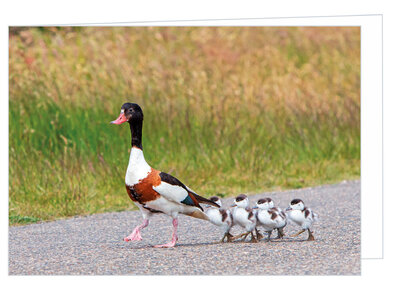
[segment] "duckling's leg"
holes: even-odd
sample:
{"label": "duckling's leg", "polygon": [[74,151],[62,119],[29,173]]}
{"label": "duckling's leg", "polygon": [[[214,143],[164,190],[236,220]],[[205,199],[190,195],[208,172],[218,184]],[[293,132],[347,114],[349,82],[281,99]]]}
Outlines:
{"label": "duckling's leg", "polygon": [[233,236],[233,235],[228,232],[227,235],[227,242],[232,242]]}
{"label": "duckling's leg", "polygon": [[221,243],[223,243],[226,237],[226,242],[232,242],[232,240],[234,236],[228,232],[226,232],[220,242]]}
{"label": "duckling's leg", "polygon": [[128,242],[131,241],[138,241],[142,240],[141,233],[140,235],[140,230],[148,226],[149,222],[148,218],[144,219],[142,224],[134,228],[134,229],[130,235],[124,238],[124,241]]}
{"label": "duckling's leg", "polygon": [[223,243],[226,237],[227,237],[227,233],[226,232],[220,242],[221,243]]}
{"label": "duckling's leg", "polygon": [[261,240],[264,236],[260,233],[259,232],[257,229],[258,228],[255,228],[256,236],[257,240]]}
{"label": "duckling's leg", "polygon": [[284,234],[285,235],[283,231],[283,228],[278,228],[277,230],[278,232],[277,239],[279,239],[283,238]]}
{"label": "duckling's leg", "polygon": [[228,232],[226,232],[220,242],[221,243],[223,243],[226,237],[228,243],[229,241],[230,243],[230,238],[233,236]]}
{"label": "duckling's leg", "polygon": [[251,232],[247,232],[243,235],[245,236],[240,240],[244,242],[247,237],[250,233]]}
{"label": "duckling's leg", "polygon": [[271,237],[270,239],[272,232],[273,231],[266,231],[267,235],[267,242],[270,242],[271,241]]}
{"label": "duckling's leg", "polygon": [[251,238],[250,242],[254,243],[258,243],[258,240],[254,235],[252,231],[250,232],[251,234]]}
{"label": "duckling's leg", "polygon": [[168,243],[160,245],[157,245],[153,247],[160,248],[170,248],[175,246],[176,242],[178,239],[177,232],[178,222],[177,218],[174,218],[172,224],[173,222],[173,231],[172,240]]}
{"label": "duckling's leg", "polygon": [[221,241],[219,242],[222,243],[223,243],[225,238],[226,238],[226,242],[232,242],[232,240],[234,236],[228,232],[226,232],[223,237]]}
{"label": "duckling's leg", "polygon": [[296,237],[303,233],[304,231],[305,233],[305,229],[302,229],[302,230],[295,234],[290,237]]}
{"label": "duckling's leg", "polygon": [[308,238],[307,240],[310,241],[314,241],[315,239],[313,235],[311,230],[309,228],[308,231],[308,235],[309,233]]}
{"label": "duckling's leg", "polygon": [[232,242],[234,240],[236,240],[244,236],[244,240],[246,238],[249,233],[248,232],[244,232],[246,233],[243,233],[239,235],[235,236],[231,238]]}

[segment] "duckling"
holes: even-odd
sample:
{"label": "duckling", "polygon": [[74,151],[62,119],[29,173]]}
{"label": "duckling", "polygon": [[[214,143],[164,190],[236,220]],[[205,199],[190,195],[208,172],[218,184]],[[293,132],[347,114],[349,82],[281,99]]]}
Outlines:
{"label": "duckling", "polygon": [[275,207],[274,202],[271,198],[267,197],[266,199],[269,207],[269,209],[274,210],[278,212],[280,216],[279,226],[280,227],[276,228],[277,232],[277,237],[278,239],[283,238],[284,234],[283,229],[287,224],[287,217],[285,211],[283,210],[279,207]]}
{"label": "duckling", "polygon": [[[260,198],[257,202],[255,207],[257,210],[256,218],[257,216],[257,226],[260,226],[264,228],[268,234],[267,241],[270,241],[270,237],[273,230],[276,229],[278,230],[278,238],[281,238],[283,235],[283,227],[286,226],[286,217],[279,212],[279,208],[273,207],[273,201],[269,198]],[[259,240],[263,236],[256,230],[257,237]]]}
{"label": "duckling", "polygon": [[[227,241],[227,242],[231,242],[233,237],[233,235],[229,233],[233,225],[232,215],[230,211],[227,209],[213,207],[207,204],[208,205],[204,205],[207,209],[206,213],[211,223],[224,229],[224,235],[220,242],[224,243],[225,237]],[[222,203],[220,198],[217,196],[213,196],[208,199],[211,200],[217,204],[221,207],[222,207]]]}
{"label": "duckling", "polygon": [[300,199],[293,199],[290,204],[286,211],[288,218],[296,224],[302,227],[302,230],[295,234],[290,237],[296,237],[301,234],[307,230],[308,232],[308,241],[312,241],[315,240],[313,233],[310,229],[313,223],[318,219],[318,215],[309,208],[305,207],[304,202]]}
{"label": "duckling", "polygon": [[242,240],[245,240],[248,235],[251,234],[251,242],[258,242],[257,238],[254,237],[253,231],[256,226],[256,220],[255,211],[249,207],[249,202],[248,197],[244,194],[239,194],[235,199],[232,211],[233,223],[238,225],[244,228],[246,232],[237,236],[233,237],[232,240],[235,240],[243,236]]}

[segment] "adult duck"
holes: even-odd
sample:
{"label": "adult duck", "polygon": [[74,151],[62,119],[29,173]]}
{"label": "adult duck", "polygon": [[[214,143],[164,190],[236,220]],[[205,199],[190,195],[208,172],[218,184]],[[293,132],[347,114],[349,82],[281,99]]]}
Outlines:
{"label": "adult duck", "polygon": [[125,183],[127,192],[132,201],[138,206],[144,219],[142,224],[134,228],[131,234],[124,239],[126,242],[143,240],[139,231],[148,226],[150,216],[155,213],[163,213],[173,218],[173,229],[172,240],[168,243],[154,246],[166,248],[174,247],[178,239],[177,233],[178,221],[177,217],[179,213],[200,219],[209,220],[208,216],[204,213],[200,203],[204,203],[219,207],[216,203],[197,194],[181,182],[176,178],[166,173],[151,168],[146,161],[143,154],[142,139],[143,113],[141,108],[138,104],[132,103],[126,103],[122,105],[119,117],[110,123],[119,125],[125,122],[129,122],[131,133],[131,149],[128,167],[125,178]]}

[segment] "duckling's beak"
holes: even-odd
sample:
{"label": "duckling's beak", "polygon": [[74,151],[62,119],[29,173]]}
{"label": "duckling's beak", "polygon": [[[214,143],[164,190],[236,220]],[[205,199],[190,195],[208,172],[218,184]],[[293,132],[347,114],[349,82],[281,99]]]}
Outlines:
{"label": "duckling's beak", "polygon": [[253,206],[252,210],[253,209],[258,209],[258,206]]}
{"label": "duckling's beak", "polygon": [[109,122],[112,124],[116,124],[118,125],[123,123],[127,121],[127,119],[124,113],[122,112],[116,120]]}
{"label": "duckling's beak", "polygon": [[231,207],[236,207],[238,205],[234,204],[231,204],[230,208]]}

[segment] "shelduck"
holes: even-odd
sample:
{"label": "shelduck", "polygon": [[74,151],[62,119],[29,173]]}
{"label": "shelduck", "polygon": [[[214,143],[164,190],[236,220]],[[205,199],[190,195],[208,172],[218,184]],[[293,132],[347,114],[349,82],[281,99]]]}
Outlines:
{"label": "shelduck", "polygon": [[[276,229],[278,232],[278,238],[282,238],[284,234],[282,229],[287,225],[286,216],[283,211],[276,207],[274,207],[274,203],[271,198],[262,198],[257,201],[255,208],[256,210],[257,226],[261,227],[266,230],[267,236],[267,241],[270,241],[271,232]],[[259,239],[263,237],[261,236],[256,228],[257,238]]]}
{"label": "shelduck", "polygon": [[256,224],[256,218],[255,213],[253,209],[249,207],[249,202],[248,197],[244,194],[240,194],[235,198],[234,203],[232,210],[233,223],[238,225],[244,228],[246,232],[240,235],[233,237],[232,240],[236,240],[242,236],[244,241],[248,235],[251,234],[251,242],[258,242],[257,238],[253,235],[253,230],[255,230]]}
{"label": "shelduck", "polygon": [[[224,241],[226,237],[227,242],[231,242],[233,237],[233,235],[229,233],[233,225],[232,215],[229,209],[220,208],[216,208],[211,206],[207,204],[207,205],[204,206],[207,208],[206,213],[210,220],[210,222],[219,227],[223,228],[224,232],[224,235],[220,242],[224,242]],[[213,196],[209,198],[209,199],[217,204],[221,207],[222,207],[222,203],[221,199],[217,196]]]}
{"label": "shelduck", "polygon": [[310,208],[305,207],[304,202],[300,199],[293,199],[290,203],[288,208],[286,209],[286,213],[289,219],[298,225],[302,227],[302,230],[295,234],[290,237],[296,237],[301,234],[307,230],[308,232],[308,241],[313,241],[315,239],[310,229],[312,225],[318,218],[317,214],[313,212]]}
{"label": "shelduck", "polygon": [[209,221],[209,217],[204,213],[200,203],[209,204],[216,207],[220,207],[216,203],[197,194],[176,178],[166,173],[151,168],[146,161],[143,154],[142,138],[143,113],[140,105],[133,103],[126,103],[122,105],[119,117],[110,123],[119,125],[125,122],[129,122],[131,133],[131,149],[128,167],[126,172],[125,181],[126,189],[130,198],[139,208],[143,217],[143,223],[133,229],[132,233],[123,239],[126,241],[138,241],[143,240],[139,231],[148,226],[151,215],[155,213],[163,213],[168,215],[173,218],[172,222],[173,228],[172,240],[168,243],[154,246],[166,248],[174,247],[178,239],[177,233],[178,221],[178,214],[181,213],[193,217]]}

